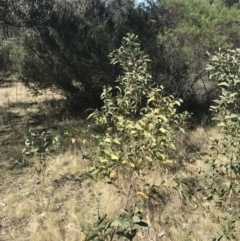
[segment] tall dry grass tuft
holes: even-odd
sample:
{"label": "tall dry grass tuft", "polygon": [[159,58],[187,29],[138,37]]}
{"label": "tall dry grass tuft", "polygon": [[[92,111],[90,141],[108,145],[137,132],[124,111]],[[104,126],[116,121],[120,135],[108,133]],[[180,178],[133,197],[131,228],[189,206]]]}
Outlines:
{"label": "tall dry grass tuft", "polygon": [[35,216],[31,217],[30,222],[27,229],[30,235],[30,240],[33,241],[44,241],[42,240],[51,241],[57,241],[55,240],[63,241],[64,239],[63,233],[60,220],[59,219],[53,212],[53,214],[49,213],[44,216]]}

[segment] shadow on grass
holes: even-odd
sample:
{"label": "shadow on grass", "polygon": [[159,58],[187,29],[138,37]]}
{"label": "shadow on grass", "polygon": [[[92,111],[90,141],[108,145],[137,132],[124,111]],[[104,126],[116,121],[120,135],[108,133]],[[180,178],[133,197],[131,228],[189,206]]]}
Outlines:
{"label": "shadow on grass", "polygon": [[34,132],[39,133],[46,132],[49,136],[53,136],[56,132],[60,132],[62,130],[63,124],[67,117],[67,114],[64,108],[63,101],[61,100],[46,100],[38,103],[37,101],[29,102],[10,103],[4,107],[2,105],[0,108],[0,143],[1,147],[0,158],[0,168],[12,168],[13,164],[18,160],[21,159],[22,154],[22,150],[25,146],[25,135],[26,131],[30,130]]}

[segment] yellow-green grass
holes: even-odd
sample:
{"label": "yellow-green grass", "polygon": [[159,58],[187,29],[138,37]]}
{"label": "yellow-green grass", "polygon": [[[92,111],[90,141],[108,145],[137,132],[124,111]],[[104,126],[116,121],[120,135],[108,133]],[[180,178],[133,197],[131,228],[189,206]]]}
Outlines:
{"label": "yellow-green grass", "polygon": [[[116,188],[103,182],[95,182],[91,180],[79,180],[78,178],[84,171],[88,170],[88,163],[79,156],[72,155],[68,152],[49,161],[45,178],[34,173],[34,169],[30,169],[21,175],[15,176],[11,173],[9,173],[8,181],[4,182],[5,189],[1,191],[1,223],[3,230],[1,236],[1,240],[8,240],[11,236],[16,240],[23,240],[23,236],[28,240],[83,240],[84,235],[81,231],[81,225],[88,226],[87,220],[93,219],[93,212],[97,212],[98,206],[101,214],[107,214],[110,219],[117,219],[129,197],[118,195]],[[147,200],[144,198],[140,199],[144,205],[144,212],[145,218],[149,221],[150,227],[142,230],[141,240],[209,240],[214,235],[221,234],[221,227],[211,221],[209,213],[200,204],[206,207],[210,206],[215,215],[219,214],[217,209],[209,202],[202,198],[202,203],[193,198],[184,204],[179,195],[179,186],[173,189],[171,181],[174,175],[167,173],[160,175],[157,170],[149,175],[148,182],[160,187],[160,192],[167,196],[157,199]],[[185,174],[187,178],[194,177],[194,174]],[[18,223],[24,223],[24,226],[18,226]],[[179,178],[183,175],[179,172],[178,176]],[[136,196],[134,192],[131,196]],[[14,181],[14,185],[10,182]]]}
{"label": "yellow-green grass", "polygon": [[[0,241],[10,240],[39,241],[83,241],[85,236],[82,230],[83,226],[92,227],[89,222],[97,211],[102,215],[106,214],[110,220],[117,219],[126,205],[134,204],[136,199],[143,207],[144,218],[148,221],[149,227],[138,232],[134,240],[153,241],[163,240],[165,241],[180,240],[184,241],[191,240],[211,241],[213,237],[220,237],[224,228],[218,223],[213,221],[212,216],[222,216],[221,211],[215,207],[213,202],[208,200],[206,196],[196,192],[192,196],[188,195],[190,186],[194,191],[206,182],[204,174],[198,174],[199,169],[207,171],[204,161],[196,152],[209,152],[209,136],[218,136],[218,131],[214,128],[199,127],[180,138],[178,143],[179,155],[176,160],[182,161],[185,167],[181,167],[173,172],[164,170],[157,166],[154,171],[150,172],[145,181],[150,185],[154,185],[158,191],[152,196],[148,193],[148,187],[144,186],[142,181],[138,181],[134,189],[127,195],[119,195],[117,188],[103,181],[95,181],[89,178],[85,174],[89,169],[91,165],[90,161],[82,158],[79,149],[80,144],[77,139],[74,144],[69,137],[69,145],[74,145],[56,156],[52,156],[47,159],[46,170],[39,175],[34,168],[39,165],[39,160],[35,158],[31,159],[31,165],[24,168],[9,169],[9,165],[1,165],[8,161],[6,155],[0,155],[1,162],[0,179]],[[36,114],[43,109],[39,109],[39,105],[44,101],[46,96],[36,100],[19,82],[14,85],[0,90],[7,98],[1,98],[0,105],[3,110],[9,112],[15,111],[24,118],[35,110]],[[21,122],[11,129],[9,123],[1,123],[1,129],[8,128],[9,140],[17,143],[21,141],[13,138],[25,123]],[[30,103],[36,101],[36,105],[25,108],[18,106],[16,111],[13,106],[17,103]],[[129,190],[129,183],[120,178],[118,185],[126,190]],[[61,129],[65,125],[71,130],[71,121],[61,122]],[[85,151],[91,151],[94,145],[85,146]],[[56,98],[49,93],[47,99]],[[139,195],[138,191],[144,192],[147,196]],[[85,121],[78,121],[79,125]],[[16,155],[21,153],[16,150]],[[124,240],[116,238],[112,240]],[[80,139],[87,138],[79,136]],[[13,116],[13,123],[16,123]]]}

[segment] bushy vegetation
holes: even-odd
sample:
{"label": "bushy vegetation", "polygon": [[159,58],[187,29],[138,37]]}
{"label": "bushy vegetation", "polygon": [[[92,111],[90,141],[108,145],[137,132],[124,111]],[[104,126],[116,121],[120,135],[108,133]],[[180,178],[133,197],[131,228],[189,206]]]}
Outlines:
{"label": "bushy vegetation", "polygon": [[[118,220],[114,221],[109,225],[108,230],[112,227],[117,227],[118,233],[132,241],[138,229],[147,225],[146,221],[140,219],[137,214],[139,210],[135,211],[135,208],[137,200],[136,196],[140,194],[148,199],[147,195],[138,189],[139,181],[145,182],[145,176],[152,170],[158,166],[164,171],[167,166],[175,165],[173,159],[176,148],[174,144],[175,140],[175,133],[179,128],[183,131],[182,127],[186,114],[176,114],[176,109],[180,104],[181,100],[177,100],[173,97],[164,96],[163,87],[157,88],[151,86],[151,77],[148,73],[147,62],[151,61],[140,49],[140,45],[137,40],[137,36],[128,34],[123,40],[122,46],[110,54],[112,64],[120,64],[125,74],[119,78],[117,87],[116,85],[117,94],[113,96],[113,88],[105,87],[101,96],[103,100],[104,104],[101,111],[97,110],[88,117],[95,119],[96,124],[104,129],[104,134],[93,136],[97,141],[98,148],[90,153],[90,159],[93,165],[90,171],[91,175],[102,178],[107,178],[109,183],[117,185],[121,179],[130,183],[119,191],[128,198],[124,207],[126,213]],[[106,240],[111,237],[112,241],[114,231],[108,231],[102,240]],[[94,240],[99,235],[90,233],[95,237],[85,240]],[[143,100],[147,103],[142,105]],[[128,200],[131,196],[132,200]]]}
{"label": "bushy vegetation", "polygon": [[50,88],[62,93],[70,100],[83,108],[101,106],[100,95],[104,85],[116,86],[114,81],[119,74],[119,68],[109,65],[108,54],[119,46],[122,38],[128,32],[138,35],[143,49],[152,59],[149,70],[155,83],[164,86],[167,93],[184,99],[186,106],[200,104],[208,106],[212,98],[212,82],[204,77],[204,85],[201,81],[207,58],[206,51],[214,51],[221,47],[222,49],[233,48],[239,45],[239,9],[237,4],[230,7],[221,1],[196,0],[192,1],[174,0],[151,2],[147,5],[134,6],[133,1],[124,0],[118,1],[111,1],[107,4],[103,1],[41,1],[35,0],[33,5],[30,0],[23,0],[21,9],[19,3],[8,1],[8,13],[4,15],[7,22],[17,26],[27,27],[28,31],[24,38],[25,59],[22,63],[22,81],[37,92],[43,89]]}
{"label": "bushy vegetation", "polygon": [[[158,34],[158,41],[163,46],[161,56],[163,59],[159,65],[168,66],[168,71],[160,71],[159,74],[162,74],[163,83],[170,91],[176,95],[183,95],[187,101],[188,98],[196,98],[197,92],[201,91],[198,86],[194,90],[194,83],[199,80],[208,58],[206,51],[212,52],[220,48],[224,49],[237,47],[239,44],[239,35],[240,31],[238,21],[235,16],[239,15],[239,9],[236,7],[228,8],[223,5],[221,1],[214,1],[202,0],[185,1],[183,0],[170,0],[165,3],[166,10],[165,15],[170,23],[166,25],[163,32]],[[204,92],[206,96],[202,95],[198,100],[204,104],[208,89]],[[209,80],[204,79],[207,86]]]}
{"label": "bushy vegetation", "polygon": [[226,53],[221,51],[212,56],[207,69],[212,71],[211,78],[218,82],[221,92],[219,99],[215,100],[213,105],[211,107],[211,111],[213,114],[213,120],[217,125],[222,137],[219,139],[213,137],[211,147],[211,153],[206,164],[210,165],[210,173],[206,176],[209,178],[211,185],[206,189],[210,196],[207,198],[212,198],[216,204],[224,213],[220,220],[225,223],[224,234],[230,240],[236,240],[236,236],[239,231],[236,223],[240,220],[239,198],[240,186],[239,179],[240,169],[239,152],[240,154],[239,132],[240,122],[239,109],[239,88],[240,80],[239,76],[240,56],[240,49],[228,50]]}
{"label": "bushy vegetation", "polygon": [[130,183],[134,174],[138,177],[146,175],[147,170],[155,167],[154,161],[159,161],[161,165],[173,163],[174,153],[175,148],[174,141],[176,132],[183,125],[185,114],[176,114],[177,107],[180,106],[181,100],[178,100],[171,96],[164,96],[163,87],[156,88],[151,85],[151,77],[148,73],[147,66],[148,57],[141,51],[135,35],[129,35],[124,38],[122,46],[111,54],[113,64],[119,63],[124,71],[124,75],[118,78],[116,89],[117,94],[113,95],[113,88],[105,87],[101,96],[105,105],[101,109],[101,111],[97,110],[90,115],[103,130],[105,135],[97,136],[99,149],[97,153],[94,152],[94,157],[93,163],[96,163],[92,171],[95,174],[100,173],[104,176],[107,176],[110,180],[116,178],[120,175],[125,179],[129,179]]}

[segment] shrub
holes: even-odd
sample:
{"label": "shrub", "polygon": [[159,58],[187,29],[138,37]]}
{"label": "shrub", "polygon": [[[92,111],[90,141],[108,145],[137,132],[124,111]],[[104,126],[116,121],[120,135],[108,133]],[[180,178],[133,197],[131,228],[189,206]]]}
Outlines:
{"label": "shrub", "polygon": [[2,79],[12,74],[15,74],[20,72],[20,63],[23,58],[24,54],[24,53],[23,49],[21,45],[21,41],[16,38],[17,37],[11,37],[13,38],[8,38],[1,41],[0,48],[0,71],[2,74]]}
{"label": "shrub", "polygon": [[125,179],[132,179],[135,174],[138,177],[146,174],[147,170],[153,168],[156,161],[163,165],[172,165],[175,149],[174,139],[176,130],[181,128],[187,114],[177,114],[177,107],[181,105],[181,100],[178,100],[171,96],[165,96],[163,87],[155,88],[151,86],[151,76],[147,71],[147,64],[150,60],[140,49],[139,43],[137,41],[137,36],[128,34],[123,40],[122,46],[110,54],[112,64],[120,64],[124,71],[124,75],[118,79],[117,94],[113,96],[112,92],[116,90],[105,86],[101,96],[104,104],[101,110],[97,110],[90,115],[95,121],[97,125],[103,127],[104,131],[103,136],[97,136],[98,144],[97,154],[93,161],[94,165],[92,172],[94,174],[100,174],[111,179],[121,176]]}
{"label": "shrub", "polygon": [[224,52],[220,51],[211,57],[210,62],[206,69],[212,72],[211,79],[218,81],[218,85],[221,91],[219,99],[214,101],[214,103],[211,107],[211,111],[213,115],[213,119],[217,124],[219,131],[223,137],[219,139],[213,138],[211,149],[211,153],[208,158],[208,165],[210,165],[211,171],[207,177],[210,182],[210,184],[207,189],[209,194],[209,198],[212,198],[217,206],[223,211],[224,215],[222,220],[224,224],[224,235],[230,240],[237,240],[237,226],[236,222],[239,220],[240,216],[239,196],[240,190],[240,159],[239,161],[240,145],[239,139],[240,127],[239,103],[240,95],[239,89],[240,83],[240,49],[235,49]]}
{"label": "shrub", "polygon": [[[146,194],[138,190],[137,183],[138,180],[144,181],[145,177],[149,171],[159,164],[163,167],[174,165],[173,158],[176,149],[174,143],[175,131],[181,128],[187,113],[177,114],[177,107],[181,105],[181,100],[177,100],[171,96],[165,96],[163,87],[153,88],[151,76],[148,72],[148,65],[149,59],[140,48],[136,35],[128,34],[123,40],[121,47],[110,54],[111,64],[118,64],[122,67],[124,74],[118,78],[116,88],[104,87],[101,97],[104,104],[102,108],[93,112],[89,117],[93,119],[97,125],[102,128],[103,133],[94,136],[97,148],[89,155],[92,162],[91,175],[100,178],[106,178],[108,182],[118,186],[117,180],[124,179],[128,187],[123,187],[119,193],[121,193],[127,196],[127,201],[124,207],[124,213],[120,215],[120,219],[109,223],[105,215],[100,224],[96,224],[98,228],[94,237],[100,237],[99,231],[106,233],[111,233],[114,226],[117,230],[116,234],[121,235],[132,241],[137,232],[137,229],[148,225],[142,218],[141,212],[136,205],[131,205],[137,200],[135,195],[140,195],[147,199]],[[106,230],[101,228],[103,223]],[[129,202],[130,198],[134,199]]]}

